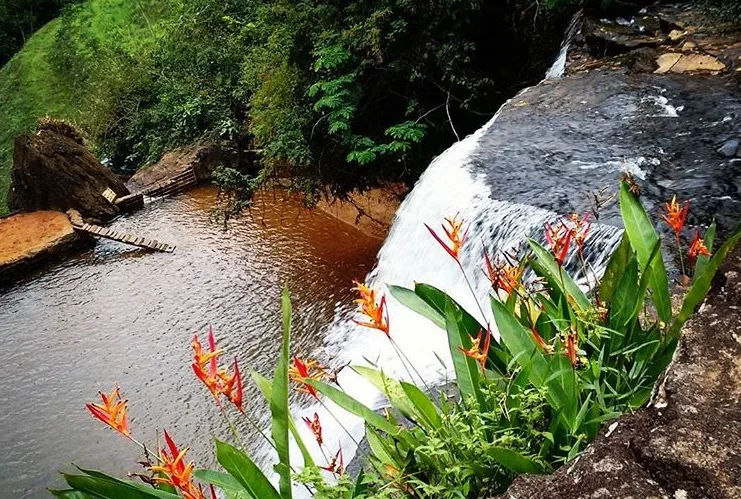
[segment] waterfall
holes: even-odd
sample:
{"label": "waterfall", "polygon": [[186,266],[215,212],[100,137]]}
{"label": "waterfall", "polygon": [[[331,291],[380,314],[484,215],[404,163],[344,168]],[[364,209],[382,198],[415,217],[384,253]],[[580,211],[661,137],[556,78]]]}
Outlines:
{"label": "waterfall", "polygon": [[[366,279],[371,286],[387,294],[391,336],[429,385],[439,385],[454,377],[446,333],[426,319],[407,309],[387,293],[386,284],[412,287],[416,281],[430,284],[448,293],[481,322],[490,324],[497,335],[488,301],[489,283],[483,272],[483,248],[493,255],[518,248],[530,237],[542,240],[544,223],[555,221],[560,215],[538,207],[493,199],[482,172],[476,171],[471,160],[482,136],[495,126],[498,113],[488,123],[474,134],[455,144],[434,160],[399,208],[387,239],[379,253],[377,265]],[[336,366],[374,364],[391,376],[406,379],[410,377],[391,344],[382,332],[353,324],[354,309],[348,304],[338,308],[335,320],[326,328],[326,350]],[[353,456],[358,442],[363,438],[363,422],[326,400],[324,404],[292,409],[296,419],[318,413],[324,429],[325,441],[333,452],[341,445],[346,464]],[[472,294],[458,266],[430,235],[424,224],[439,229],[442,219],[457,214],[470,229],[461,256],[461,261],[476,296]],[[616,227],[593,224],[586,250],[591,268],[601,276],[611,249],[618,243],[622,231]],[[368,406],[379,408],[384,400],[378,391],[348,367],[339,371],[338,382],[343,390]],[[300,424],[299,428],[318,461],[324,460],[305,424]],[[590,286],[583,276],[576,275],[581,285]],[[572,273],[579,266],[570,261]],[[292,452],[300,463],[298,448]],[[300,498],[306,491],[297,489]],[[508,102],[518,98],[526,89]],[[328,406],[333,415],[327,413]]]}

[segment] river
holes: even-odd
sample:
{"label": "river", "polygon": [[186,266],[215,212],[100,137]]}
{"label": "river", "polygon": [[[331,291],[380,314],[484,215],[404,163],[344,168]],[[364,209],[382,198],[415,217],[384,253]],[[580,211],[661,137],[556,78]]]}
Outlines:
{"label": "river", "polygon": [[[178,197],[150,204],[142,211],[113,222],[114,229],[158,239],[178,246],[174,254],[147,253],[113,242],[101,241],[94,249],[0,292],[0,322],[4,329],[3,354],[4,375],[0,379],[0,477],[2,499],[50,497],[45,487],[62,485],[56,470],[72,470],[71,463],[118,473],[140,470],[138,448],[92,419],[83,404],[96,398],[98,390],[110,391],[117,382],[129,402],[132,432],[141,440],[154,444],[158,430],[169,429],[178,442],[191,448],[188,456],[204,467],[213,463],[212,434],[226,438],[225,427],[206,389],[197,382],[191,370],[190,340],[196,330],[204,334],[211,323],[221,346],[238,357],[243,370],[255,369],[267,375],[273,370],[280,332],[279,292],[283,283],[289,282],[295,310],[293,352],[330,357],[321,351],[323,327],[330,323],[338,308],[351,306],[351,279],[363,276],[371,269],[381,242],[363,235],[352,227],[319,212],[307,211],[296,201],[271,192],[257,196],[252,213],[230,223],[226,229],[209,219],[217,194],[213,187],[200,187]],[[250,411],[264,413],[257,391],[247,381],[245,397]]]}

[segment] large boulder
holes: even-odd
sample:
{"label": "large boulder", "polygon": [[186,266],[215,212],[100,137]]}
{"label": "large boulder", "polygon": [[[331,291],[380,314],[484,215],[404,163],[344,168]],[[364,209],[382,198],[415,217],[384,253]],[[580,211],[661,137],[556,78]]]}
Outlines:
{"label": "large boulder", "polygon": [[166,182],[188,169],[192,168],[198,181],[209,180],[215,168],[219,166],[226,166],[233,167],[237,166],[240,160],[238,150],[211,142],[206,142],[185,147],[168,152],[156,163],[142,168],[129,179],[127,184],[132,191],[140,191],[152,186]]}
{"label": "large boulder", "polygon": [[130,193],[122,181],[110,170],[101,164],[84,146],[78,138],[53,129],[43,128],[35,133],[18,136],[14,143],[14,164],[11,174],[11,186],[9,194],[9,205],[11,210],[33,211],[40,210],[52,210],[64,212],[71,208],[80,212],[86,220],[101,222],[109,220],[118,214],[119,209],[102,195],[109,188],[119,197]]}

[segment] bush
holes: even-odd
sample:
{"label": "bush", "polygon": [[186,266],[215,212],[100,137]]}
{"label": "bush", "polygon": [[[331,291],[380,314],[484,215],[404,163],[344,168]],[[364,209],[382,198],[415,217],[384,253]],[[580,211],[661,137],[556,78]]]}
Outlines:
{"label": "bush", "polygon": [[[210,331],[207,350],[193,337],[193,369],[221,407],[224,399],[252,423],[277,452],[277,489],[245,453],[239,436],[224,411],[236,445],[216,441],[216,457],[226,472],[193,470],[166,432],[167,448],[159,451],[159,463],[149,464],[149,485],[117,479],[97,472],[82,470],[83,475],[64,475],[71,489],[53,493],[65,498],[122,497],[199,499],[207,497],[203,484],[220,488],[229,498],[290,499],[294,480],[323,499],[356,498],[376,499],[405,497],[474,498],[501,493],[518,473],[548,473],[576,457],[597,434],[604,423],[647,403],[656,380],[671,360],[684,323],[703,300],[722,261],[741,237],[740,229],[711,255],[714,226],[702,238],[696,233],[688,250],[690,283],[678,312],[673,310],[660,241],[645,211],[626,183],[620,186],[620,201],[625,233],[594,293],[585,293],[563,268],[568,257],[581,259],[590,228],[588,217],[573,216],[545,229],[549,249],[532,240],[520,260],[483,258],[492,284],[491,304],[500,339],[442,291],[421,283],[410,289],[390,286],[392,296],[446,330],[456,375],[457,394],[438,393],[437,398],[394,341],[390,333],[386,295],[356,282],[362,319],[357,324],[383,332],[408,372],[410,381],[393,380],[380,370],[359,365],[352,368],[385,394],[393,410],[378,414],[328,382],[328,372],[314,361],[290,358],[291,305],[287,290],[283,294],[283,342],[273,381],[252,372],[253,379],[271,405],[272,427],[268,437],[242,409],[242,377],[236,359],[231,369],[217,366],[221,353]],[[328,463],[318,467],[297,431],[287,405],[290,380],[296,389],[318,400],[323,396],[366,421],[366,436],[372,452],[369,467],[354,480],[345,474],[341,447],[336,453],[324,443],[320,417],[304,418]],[[129,433],[125,404],[117,388],[99,404],[87,404],[93,416],[141,446]],[[452,217],[442,237],[427,227],[468,279],[458,257],[466,238],[463,223]],[[688,211],[673,199],[664,217],[680,242]],[[301,472],[291,467],[289,434],[293,435],[305,466]],[[428,392],[410,382],[416,378]],[[523,280],[528,271],[536,278]]]}

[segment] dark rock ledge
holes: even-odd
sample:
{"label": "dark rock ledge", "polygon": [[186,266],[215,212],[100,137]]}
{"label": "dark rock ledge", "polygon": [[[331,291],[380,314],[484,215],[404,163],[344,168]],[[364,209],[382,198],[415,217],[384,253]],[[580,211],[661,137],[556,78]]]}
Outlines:
{"label": "dark rock ledge", "polygon": [[711,292],[698,313],[684,328],[682,340],[674,359],[650,406],[607,425],[600,435],[580,457],[550,476],[523,476],[518,478],[500,499],[731,499],[741,498],[741,247],[728,260],[716,277]]}

